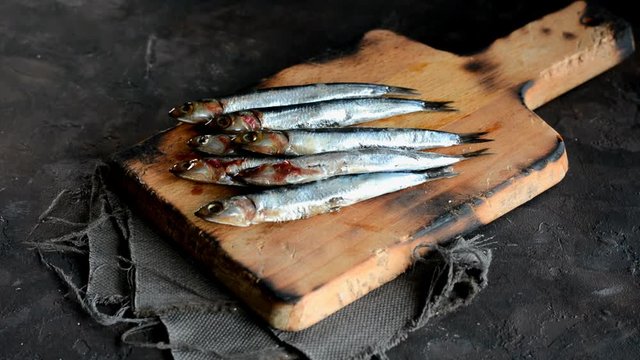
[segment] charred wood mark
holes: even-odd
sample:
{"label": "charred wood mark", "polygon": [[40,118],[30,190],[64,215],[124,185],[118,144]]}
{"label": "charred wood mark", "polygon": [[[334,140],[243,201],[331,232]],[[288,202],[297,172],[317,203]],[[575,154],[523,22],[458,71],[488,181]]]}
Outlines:
{"label": "charred wood mark", "polygon": [[167,129],[157,134],[130,148],[113,155],[111,161],[122,163],[132,160],[137,160],[146,165],[154,163],[158,157],[165,154],[159,148],[165,136],[171,129]]}
{"label": "charred wood mark", "polygon": [[596,16],[585,14],[580,19],[580,23],[585,26],[591,27],[596,26],[598,26],[603,23],[603,19],[597,16]]}
{"label": "charred wood mark", "polygon": [[548,164],[553,163],[559,160],[565,152],[565,145],[563,139],[557,136],[557,142],[555,147],[543,157],[539,160],[532,164],[529,168],[524,170],[531,170],[540,171],[544,169]]}
{"label": "charred wood mark", "polygon": [[480,74],[481,76],[478,81],[481,86],[487,90],[490,91],[494,90],[499,87],[499,82],[500,82],[498,70],[500,65],[483,59],[472,59],[463,64],[463,69],[471,73]]}
{"label": "charred wood mark", "polygon": [[541,30],[541,32],[545,35],[550,35],[552,31],[551,30],[551,29],[547,27],[543,27]]}
{"label": "charred wood mark", "polygon": [[439,194],[431,198],[428,203],[423,203],[414,201],[418,197],[413,192],[409,192],[407,197],[412,196],[411,204],[407,201],[403,204],[399,206],[398,204],[391,204],[388,206],[400,207],[401,211],[406,211],[406,217],[413,218],[425,218],[426,214],[434,213],[440,209],[451,209],[451,201],[456,198],[454,193],[448,193],[448,192]]}
{"label": "charred wood mark", "polygon": [[621,57],[626,57],[634,51],[634,47],[633,32],[629,23],[605,10],[601,7],[589,5],[580,19],[581,24],[587,27],[592,27],[603,26],[614,36],[618,50]]}
{"label": "charred wood mark", "polygon": [[302,297],[302,295],[284,290],[280,289],[274,284],[270,280],[262,278],[258,283],[258,287],[262,290],[262,293],[272,297],[274,300],[283,302],[289,304],[294,304],[298,302]]}
{"label": "charred wood mark", "polygon": [[571,32],[563,32],[562,35],[565,40],[572,40],[578,37],[573,33]]}
{"label": "charred wood mark", "polygon": [[515,88],[515,95],[519,98],[522,103],[526,105],[527,103],[526,98],[526,94],[529,89],[535,84],[535,80],[527,80],[520,85]]}
{"label": "charred wood mark", "polygon": [[613,33],[616,38],[623,34],[627,33],[631,26],[625,21],[606,10],[600,7],[589,5],[580,19],[581,24],[588,27],[605,26]]}
{"label": "charred wood mark", "polygon": [[513,184],[516,178],[529,176],[534,171],[543,171],[548,165],[557,161],[565,154],[565,146],[562,139],[558,136],[556,144],[553,148],[538,160],[520,170],[520,174],[506,180],[479,196],[471,199],[451,209],[411,235],[410,238],[414,239],[435,233],[438,229],[460,221],[467,221],[466,232],[470,231],[482,225],[476,216],[474,209],[483,204],[489,198],[499,192],[503,191]]}
{"label": "charred wood mark", "polygon": [[584,13],[580,18],[580,23],[585,26],[589,27],[600,26],[605,22],[608,15],[603,9],[596,6],[588,6]]}
{"label": "charred wood mark", "polygon": [[463,65],[464,69],[470,72],[475,73],[482,73],[489,72],[495,70],[498,66],[495,64],[485,60],[481,59],[472,59]]}
{"label": "charred wood mark", "polygon": [[489,73],[481,78],[479,82],[482,87],[489,91],[493,91],[499,87],[499,78],[496,73]]}
{"label": "charred wood mark", "polygon": [[409,237],[410,240],[418,239],[431,234],[435,234],[440,229],[460,221],[466,222],[465,230],[462,232],[469,232],[481,226],[482,224],[474,214],[473,205],[480,205],[478,204],[473,204],[479,199],[472,199],[471,202],[463,203],[448,211],[435,219],[430,223],[414,232]]}

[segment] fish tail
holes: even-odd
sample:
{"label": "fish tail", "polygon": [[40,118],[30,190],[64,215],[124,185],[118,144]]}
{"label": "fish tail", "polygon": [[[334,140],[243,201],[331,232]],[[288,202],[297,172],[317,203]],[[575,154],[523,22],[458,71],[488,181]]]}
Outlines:
{"label": "fish tail", "polygon": [[480,138],[483,136],[489,133],[487,132],[476,132],[474,133],[469,133],[460,135],[459,145],[460,144],[466,144],[481,143],[493,141],[493,139],[488,139]]}
{"label": "fish tail", "polygon": [[448,167],[443,167],[435,169],[428,170],[422,173],[424,174],[426,178],[433,179],[446,178],[450,178],[454,177],[458,175],[458,173],[454,171],[452,167],[446,166]]}
{"label": "fish tail", "polygon": [[418,95],[420,94],[418,90],[412,88],[402,87],[391,86],[387,86],[387,94],[408,95]]}
{"label": "fish tail", "polygon": [[484,148],[476,151],[466,153],[461,155],[462,158],[470,158],[475,157],[488,155],[492,155],[492,153],[487,153],[488,148]]}
{"label": "fish tail", "polygon": [[453,102],[451,101],[421,101],[423,109],[427,111],[450,112],[454,112],[459,110],[449,105]]}

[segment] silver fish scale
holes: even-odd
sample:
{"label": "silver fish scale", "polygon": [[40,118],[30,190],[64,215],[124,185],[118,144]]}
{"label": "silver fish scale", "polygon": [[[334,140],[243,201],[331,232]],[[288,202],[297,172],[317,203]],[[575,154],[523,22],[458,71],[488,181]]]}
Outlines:
{"label": "silver fish scale", "polygon": [[345,152],[334,152],[300,157],[288,160],[293,166],[303,169],[320,169],[322,174],[306,175],[308,181],[317,180],[332,176],[380,172],[409,171],[424,170],[451,165],[460,161],[464,157],[453,155],[447,155],[409,150],[387,149],[367,149]]}
{"label": "silver fish scale", "polygon": [[311,216],[336,210],[342,207],[350,205],[379,196],[421,184],[436,178],[428,173],[378,173],[338,177],[322,181],[290,188],[269,190],[261,193],[246,195],[255,204],[257,212],[251,223],[291,221],[306,218]]}
{"label": "silver fish scale", "polygon": [[425,103],[419,100],[388,98],[363,98],[365,99],[335,100],[292,106],[291,107],[263,110],[261,121],[263,128],[282,130],[298,128],[318,128],[348,126],[403,114],[425,111]]}
{"label": "silver fish scale", "polygon": [[456,134],[419,129],[385,129],[370,131],[359,129],[355,131],[343,132],[338,129],[334,131],[320,131],[290,130],[286,132],[289,142],[285,155],[304,155],[335,151],[342,151],[367,148],[389,148],[412,149],[416,150],[450,146],[460,144],[460,136]]}
{"label": "silver fish scale", "polygon": [[220,100],[224,105],[224,113],[227,113],[250,109],[284,106],[296,104],[348,98],[359,98],[377,96],[381,96],[392,92],[394,88],[385,85],[349,83],[339,84],[340,83],[328,84],[321,83],[302,86],[298,86],[275,88],[260,90],[254,92],[221,99]]}

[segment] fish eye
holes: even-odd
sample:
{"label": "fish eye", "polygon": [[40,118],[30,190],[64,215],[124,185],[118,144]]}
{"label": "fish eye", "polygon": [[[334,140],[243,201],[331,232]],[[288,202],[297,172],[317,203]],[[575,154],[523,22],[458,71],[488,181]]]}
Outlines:
{"label": "fish eye", "polygon": [[222,116],[218,118],[216,122],[218,126],[222,128],[226,128],[230,126],[232,123],[232,121],[230,117],[228,116]]}
{"label": "fish eye", "polygon": [[192,102],[185,102],[180,108],[182,112],[189,114],[190,113],[193,111],[194,106]]}
{"label": "fish eye", "polygon": [[257,141],[258,139],[258,134],[255,132],[247,132],[249,133],[244,134],[242,138],[243,141],[248,143]]}
{"label": "fish eye", "polygon": [[208,143],[209,139],[205,136],[199,136],[197,140],[197,142],[201,145],[206,145]]}
{"label": "fish eye", "polygon": [[224,209],[224,205],[220,202],[218,200],[207,205],[207,209],[211,214],[215,214],[218,213]]}

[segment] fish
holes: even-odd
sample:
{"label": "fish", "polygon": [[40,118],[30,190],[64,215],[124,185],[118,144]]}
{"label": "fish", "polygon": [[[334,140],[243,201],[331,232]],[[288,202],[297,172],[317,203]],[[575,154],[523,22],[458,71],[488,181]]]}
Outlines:
{"label": "fish", "polygon": [[222,156],[233,154],[236,154],[236,145],[234,142],[236,135],[220,134],[207,134],[205,135],[199,135],[192,138],[187,141],[187,145],[193,149],[208,154]]}
{"label": "fish", "polygon": [[251,152],[272,155],[287,155],[296,156],[338,151],[344,151],[368,148],[392,148],[420,150],[466,144],[487,142],[493,140],[480,138],[487,132],[480,132],[461,134],[431,130],[411,128],[371,128],[357,127],[349,128],[301,129],[278,131],[266,130],[242,133],[236,136],[233,141],[241,149]]}
{"label": "fish", "polygon": [[234,177],[235,181],[258,186],[272,186],[307,183],[337,176],[381,172],[398,172],[417,171],[448,166],[469,158],[486,155],[487,148],[460,155],[448,155],[410,150],[388,149],[367,149],[351,151],[333,152],[311,155],[271,162],[248,168],[238,172]]}
{"label": "fish", "polygon": [[197,158],[187,161],[179,162],[170,168],[170,172],[181,178],[198,182],[227,185],[243,185],[246,183],[236,181],[234,177],[237,173],[243,170],[272,163],[278,163],[284,161],[285,159],[266,157],[259,158],[253,157],[208,157],[204,158]]}
{"label": "fish", "polygon": [[260,223],[292,221],[307,218],[312,216],[336,211],[343,207],[351,205],[386,194],[422,184],[432,180],[452,177],[458,175],[449,167],[420,172],[406,172],[378,173],[342,176],[305,184],[271,189],[256,193],[236,196],[210,202],[196,211],[195,215],[208,222],[244,227]]}
{"label": "fish", "polygon": [[389,117],[417,112],[432,112],[455,111],[455,109],[449,106],[450,101],[438,102],[397,98],[381,98],[343,99],[281,107],[243,111],[216,116],[204,125],[218,131],[234,133],[250,131],[257,131],[262,129],[283,130],[301,128],[317,128],[340,127],[353,125]]}
{"label": "fish", "polygon": [[169,112],[169,116],[179,121],[189,123],[201,123],[210,121],[213,116],[245,110],[260,108],[267,108],[338,99],[376,97],[387,95],[419,95],[415,89],[378,84],[358,83],[318,83],[313,84],[294,86],[277,87],[261,89],[248,93],[214,99],[206,99],[195,101],[189,101],[173,108]]}

